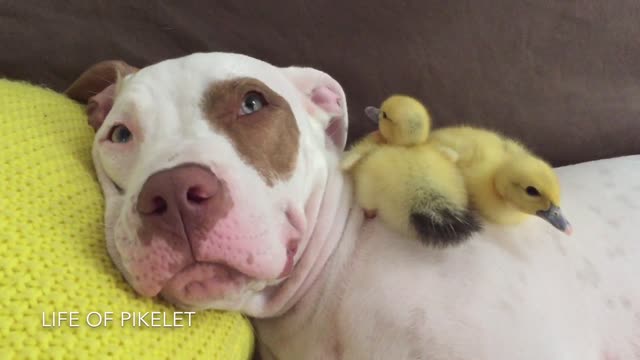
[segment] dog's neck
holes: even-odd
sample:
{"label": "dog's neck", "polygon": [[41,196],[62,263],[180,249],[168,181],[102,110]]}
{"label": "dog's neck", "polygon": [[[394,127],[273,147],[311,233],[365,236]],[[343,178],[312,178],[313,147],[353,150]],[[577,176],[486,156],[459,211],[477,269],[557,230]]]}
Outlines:
{"label": "dog's neck", "polygon": [[265,306],[258,317],[265,318],[280,316],[295,306],[324,271],[328,261],[334,254],[338,247],[353,247],[344,239],[356,241],[355,231],[361,227],[363,220],[361,212],[354,207],[351,183],[336,165],[330,160],[327,180],[323,188],[312,196],[318,196],[320,203],[318,214],[310,220],[315,222],[310,227],[308,244],[290,277],[278,286],[273,288],[267,295]]}

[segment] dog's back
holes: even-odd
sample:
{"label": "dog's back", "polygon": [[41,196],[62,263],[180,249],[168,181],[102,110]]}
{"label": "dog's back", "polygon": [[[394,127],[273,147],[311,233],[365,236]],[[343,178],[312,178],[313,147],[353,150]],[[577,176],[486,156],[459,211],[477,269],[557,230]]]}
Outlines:
{"label": "dog's back", "polygon": [[442,249],[427,248],[414,241],[400,241],[378,221],[369,221],[356,239],[345,238],[326,269],[326,273],[307,296],[317,301],[301,302],[289,315],[269,324],[268,342],[284,352],[276,354],[280,358],[307,358],[312,353],[323,359],[424,359],[435,360],[472,359],[513,360],[568,359],[585,360],[640,359],[640,260],[640,240],[636,231],[640,216],[640,184],[635,179],[640,179],[640,155],[590,163],[559,169],[566,211],[575,226],[575,235],[568,237],[536,218],[514,228],[488,226],[482,234],[459,246]]}

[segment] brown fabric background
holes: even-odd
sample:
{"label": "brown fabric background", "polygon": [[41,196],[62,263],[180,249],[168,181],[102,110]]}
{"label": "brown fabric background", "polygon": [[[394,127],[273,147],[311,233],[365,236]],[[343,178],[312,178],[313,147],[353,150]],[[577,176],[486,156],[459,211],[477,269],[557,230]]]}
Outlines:
{"label": "brown fabric background", "polygon": [[372,128],[362,115],[364,106],[378,103],[391,92],[403,92],[418,96],[430,106],[437,126],[466,122],[495,128],[521,139],[536,151],[557,165],[640,152],[640,3],[636,0],[529,1],[509,0],[394,1],[368,0],[341,1],[317,0],[286,1],[205,0],[132,2],[99,0],[79,1],[0,0],[0,76],[28,80],[61,90],[91,64],[104,59],[120,58],[132,64],[140,66],[198,51],[229,51],[245,53],[282,66],[294,64],[314,66],[330,73],[343,85],[348,96],[351,115],[351,140]]}

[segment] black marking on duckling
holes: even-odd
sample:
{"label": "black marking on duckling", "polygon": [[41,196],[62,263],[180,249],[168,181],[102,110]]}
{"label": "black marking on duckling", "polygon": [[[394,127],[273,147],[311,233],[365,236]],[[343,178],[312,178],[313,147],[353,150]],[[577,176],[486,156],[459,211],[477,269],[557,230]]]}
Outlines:
{"label": "black marking on duckling", "polygon": [[421,242],[427,246],[444,247],[457,245],[468,239],[475,233],[482,229],[482,225],[476,213],[472,210],[468,208],[461,208],[451,203],[445,198],[439,195],[434,194],[428,201],[424,201],[414,204],[410,216],[410,222],[416,231]]}

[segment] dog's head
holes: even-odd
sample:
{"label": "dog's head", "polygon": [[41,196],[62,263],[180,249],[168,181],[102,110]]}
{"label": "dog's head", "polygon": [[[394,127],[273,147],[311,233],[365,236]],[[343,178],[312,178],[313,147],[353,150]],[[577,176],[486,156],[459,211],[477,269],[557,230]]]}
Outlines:
{"label": "dog's head", "polygon": [[247,56],[225,53],[193,54],[159,63],[139,70],[119,61],[107,61],[90,67],[66,92],[68,96],[88,103],[89,122],[96,131],[93,153],[94,165],[106,199],[106,234],[108,250],[114,262],[134,289],[146,296],[161,295],[174,303],[193,308],[216,308],[258,313],[262,292],[290,275],[308,244],[322,200],[329,168],[345,145],[347,120],[345,95],[340,85],[325,73],[309,68],[280,68]]}

